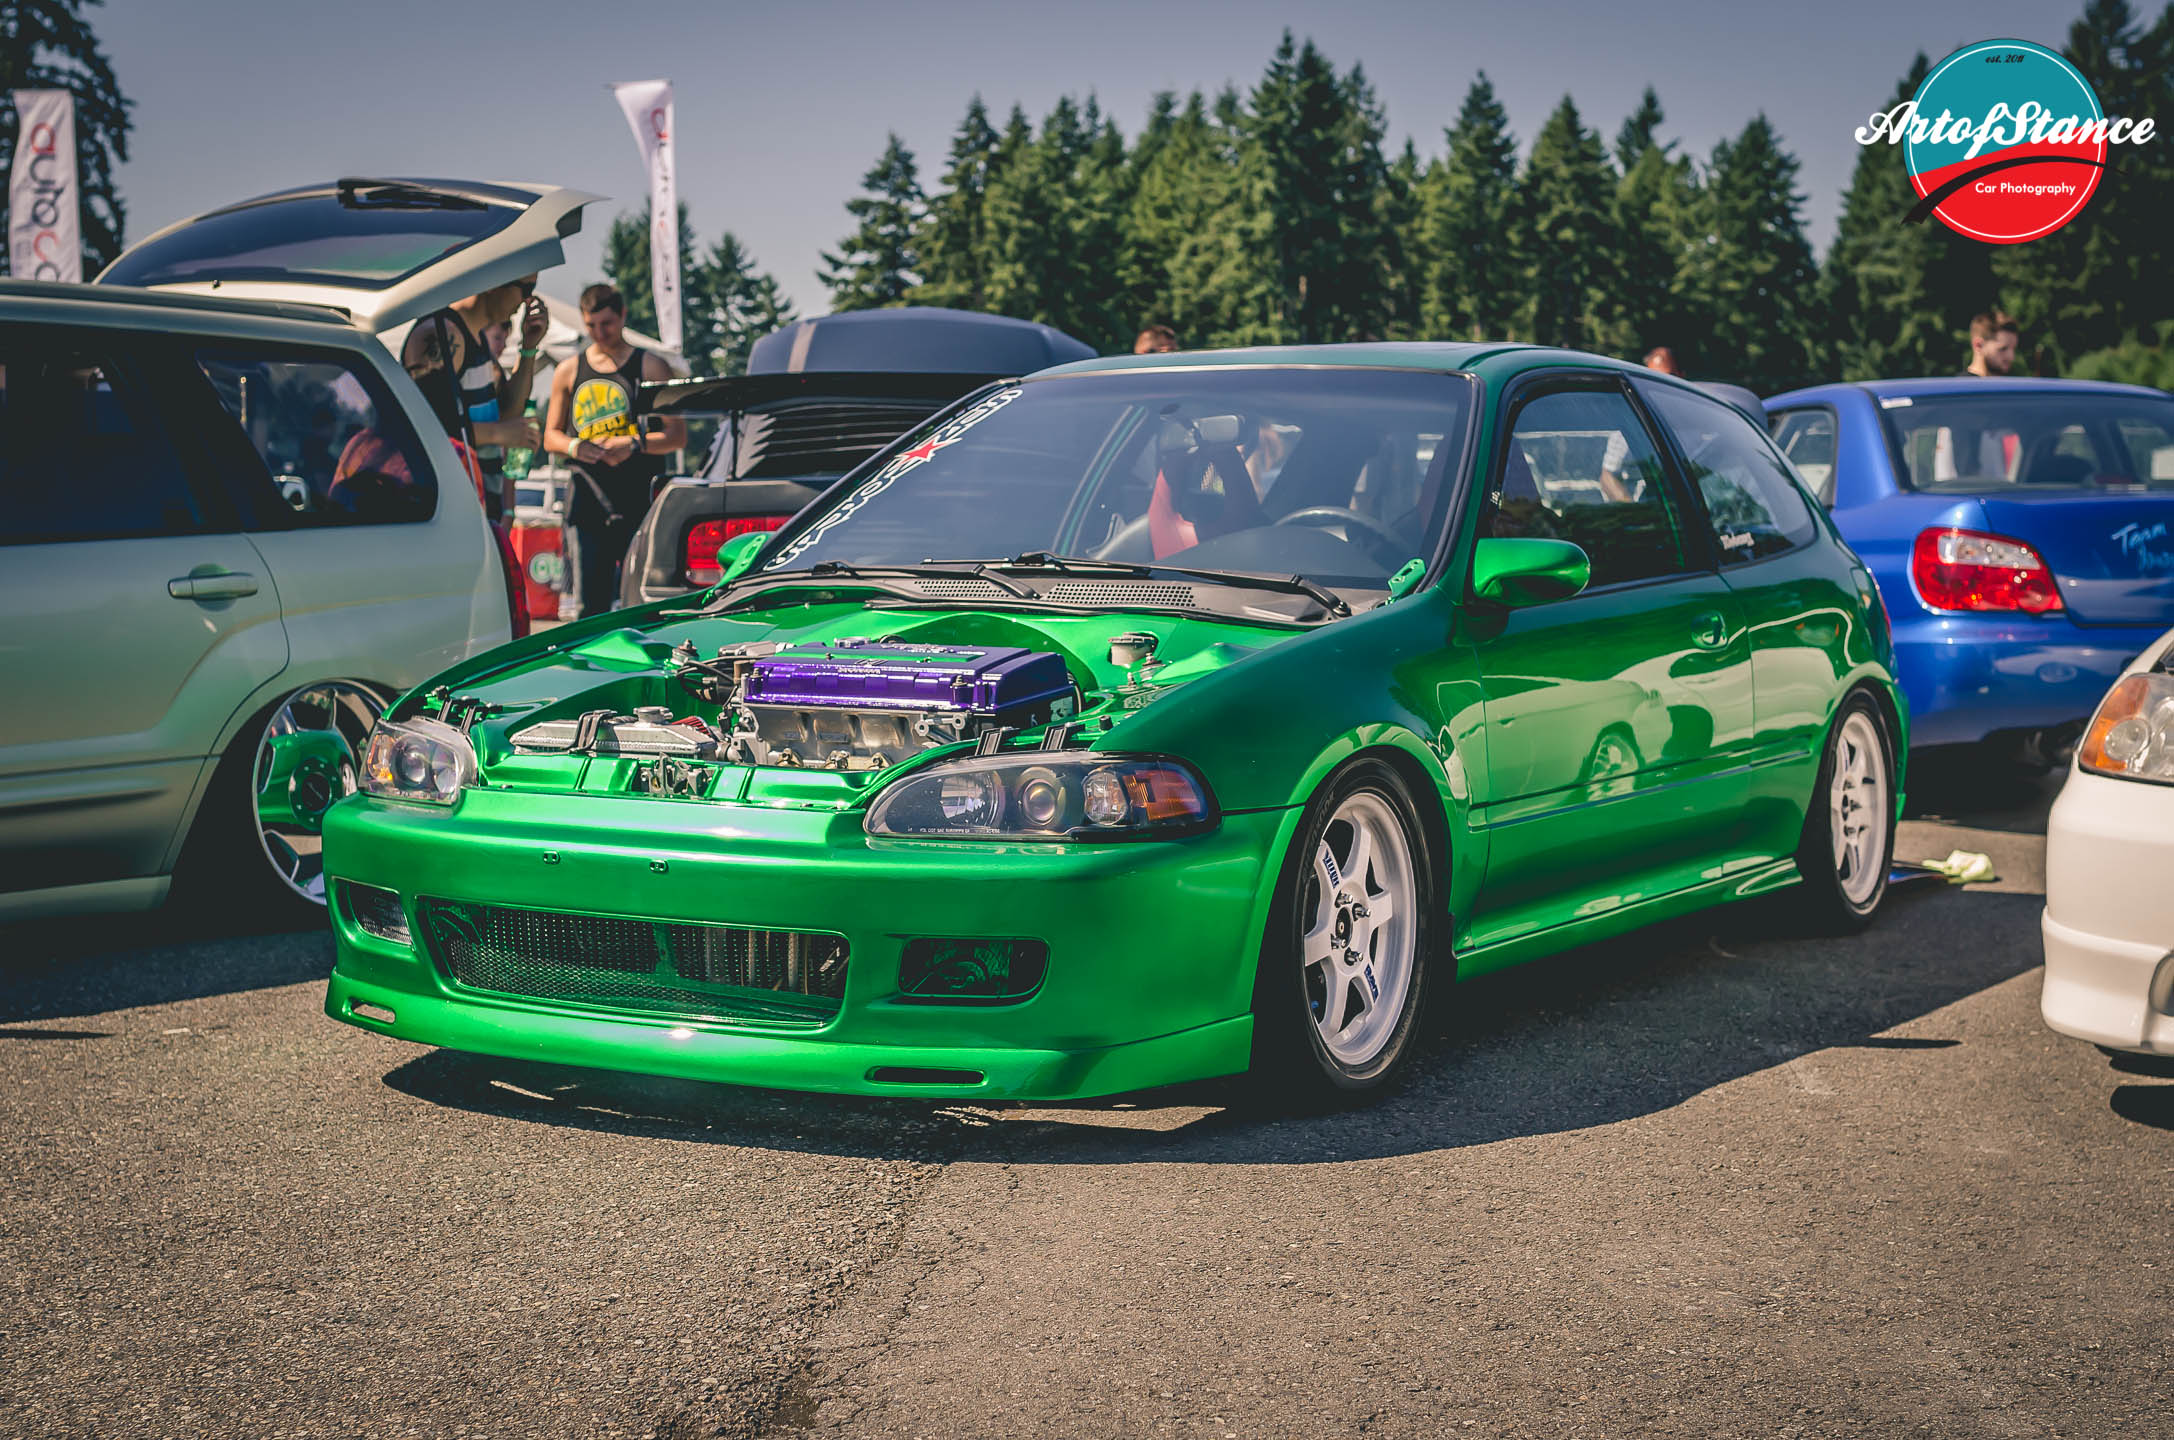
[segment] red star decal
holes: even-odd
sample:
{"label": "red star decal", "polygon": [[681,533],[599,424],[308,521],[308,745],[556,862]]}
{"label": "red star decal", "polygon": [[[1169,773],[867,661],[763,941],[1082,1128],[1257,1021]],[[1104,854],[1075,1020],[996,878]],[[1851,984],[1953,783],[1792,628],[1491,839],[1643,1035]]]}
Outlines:
{"label": "red star decal", "polygon": [[942,440],[932,437],[914,447],[900,452],[898,459],[912,463],[920,463],[928,461],[932,458],[935,451],[950,444],[952,440]]}

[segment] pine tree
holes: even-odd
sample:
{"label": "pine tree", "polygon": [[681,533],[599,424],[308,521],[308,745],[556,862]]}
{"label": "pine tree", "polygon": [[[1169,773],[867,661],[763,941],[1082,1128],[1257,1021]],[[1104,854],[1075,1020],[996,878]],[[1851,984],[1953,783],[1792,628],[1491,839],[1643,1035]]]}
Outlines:
{"label": "pine tree", "polygon": [[84,276],[91,277],[118,256],[124,244],[125,208],[114,185],[112,167],[127,160],[131,102],[125,98],[84,12],[101,0],[0,0],[0,173],[11,171],[18,128],[11,92],[18,88],[67,90],[74,96]]}
{"label": "pine tree", "polygon": [[1249,233],[1266,312],[1251,340],[1314,343],[1379,336],[1386,318],[1380,196],[1387,168],[1380,148],[1385,118],[1359,66],[1341,77],[1310,40],[1298,48],[1288,30],[1250,99],[1244,164],[1254,213]]}
{"label": "pine tree", "polygon": [[1566,95],[1539,132],[1516,194],[1511,232],[1521,271],[1525,301],[1523,331],[1537,343],[1584,348],[1599,344],[1602,316],[1616,285],[1611,211],[1615,185],[1597,134],[1585,129],[1572,100]]}
{"label": "pine tree", "polygon": [[952,142],[942,182],[944,188],[928,199],[927,214],[918,241],[922,280],[910,297],[916,303],[980,310],[985,304],[987,245],[985,212],[986,194],[999,140],[979,94],[972,99]]}
{"label": "pine tree", "polygon": [[[2174,314],[2174,268],[2166,221],[2166,198],[2174,184],[2174,160],[2163,135],[2148,144],[2112,146],[2099,187],[2084,209],[2063,228],[2029,243],[1996,247],[1992,262],[2008,304],[2023,326],[2024,366],[2059,370],[2087,353],[2150,340],[2160,320]],[[2174,13],[2164,12],[2149,30],[2140,30],[2125,0],[2092,0],[2071,27],[2064,52],[2092,85],[2106,115],[2174,119]]]}
{"label": "pine tree", "polygon": [[1767,394],[1813,378],[1817,269],[1801,223],[1802,197],[1793,190],[1799,163],[1784,149],[1765,116],[1760,113],[1733,139],[1716,144],[1697,211],[1702,221],[1687,271],[1689,290],[1710,316],[1711,330],[1704,351],[1705,364],[1719,375]]}
{"label": "pine tree", "polygon": [[[1123,239],[1122,286],[1134,328],[1153,323],[1169,324],[1177,331],[1181,345],[1198,348],[1222,342],[1239,324],[1233,300],[1244,287],[1238,232],[1237,136],[1196,90],[1181,109],[1166,113],[1160,101],[1131,156],[1133,174]],[[1235,114],[1237,98],[1227,92],[1216,108]]]}
{"label": "pine tree", "polygon": [[[1994,307],[1995,291],[1991,247],[1953,231],[1936,220],[1907,225],[1903,219],[1918,198],[1909,181],[1901,148],[1883,142],[1861,148],[1822,274],[1820,296],[1825,322],[1822,368],[1847,380],[1933,375],[1960,371],[1968,357],[1967,325],[1973,314]],[[1912,97],[1931,67],[1921,52],[1896,89],[1888,108]]]}
{"label": "pine tree", "polygon": [[1017,108],[999,148],[999,162],[990,180],[986,201],[988,248],[986,291],[989,307],[999,313],[1057,326],[1073,299],[1071,290],[1076,281],[1072,191],[1074,162],[1080,145],[1077,105],[1063,96],[1044,120],[1039,135],[1032,135]]}
{"label": "pine tree", "polygon": [[1123,293],[1125,254],[1124,228],[1131,201],[1133,178],[1123,137],[1115,124],[1102,116],[1092,95],[1085,114],[1085,128],[1091,137],[1073,168],[1073,230],[1076,288],[1059,327],[1101,351],[1128,349],[1135,325]]}
{"label": "pine tree", "polygon": [[1427,256],[1422,242],[1420,220],[1427,177],[1413,142],[1408,138],[1401,153],[1388,167],[1379,200],[1380,225],[1383,238],[1385,337],[1402,340],[1426,338]]}
{"label": "pine tree", "polygon": [[1648,150],[1660,149],[1664,155],[1675,147],[1673,141],[1663,145],[1657,138],[1659,128],[1666,118],[1655,90],[1649,85],[1644,90],[1639,107],[1620,126],[1613,151],[1618,169],[1627,175]]}
{"label": "pine tree", "polygon": [[689,332],[695,332],[697,316],[707,343],[699,355],[690,348],[688,359],[698,373],[718,376],[743,375],[753,342],[797,319],[793,306],[784,297],[774,276],[756,269],[753,259],[733,232],[724,232],[695,270],[689,289]]}
{"label": "pine tree", "polygon": [[1422,191],[1422,223],[1427,258],[1425,332],[1434,339],[1514,339],[1523,291],[1510,236],[1510,221],[1517,181],[1516,141],[1508,128],[1507,115],[1483,71],[1469,88],[1455,122],[1445,133],[1448,151],[1444,160],[1429,169]]}
{"label": "pine tree", "polygon": [[1697,182],[1689,161],[1672,155],[1675,143],[1659,141],[1658,129],[1666,117],[1653,90],[1648,87],[1638,108],[1619,129],[1614,152],[1622,173],[1612,202],[1617,254],[1617,282],[1608,307],[1603,339],[1605,347],[1634,359],[1654,346],[1669,346],[1686,365],[1697,365],[1698,324],[1681,297],[1677,284],[1686,231],[1696,203]]}
{"label": "pine tree", "polygon": [[921,222],[924,202],[913,155],[893,132],[882,155],[863,179],[864,193],[845,205],[858,224],[841,243],[836,254],[821,251],[818,277],[831,291],[833,308],[840,311],[905,304],[908,292],[919,282],[916,232]]}

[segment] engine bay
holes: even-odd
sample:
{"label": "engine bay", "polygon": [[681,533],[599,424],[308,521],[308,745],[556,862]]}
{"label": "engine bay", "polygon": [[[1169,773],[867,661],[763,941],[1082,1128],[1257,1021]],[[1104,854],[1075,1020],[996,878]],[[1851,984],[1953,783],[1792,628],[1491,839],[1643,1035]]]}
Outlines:
{"label": "engine bay", "polygon": [[625,715],[599,709],[533,724],[510,735],[516,753],[642,757],[656,760],[640,787],[656,794],[684,793],[699,762],[841,771],[879,771],[928,750],[1059,721],[1077,713],[1082,693],[1059,654],[1017,647],[914,644],[853,637],[818,643],[784,644],[769,642],[729,644],[708,657],[686,642],[672,652],[668,667],[707,714],[678,715],[666,706],[642,706]]}

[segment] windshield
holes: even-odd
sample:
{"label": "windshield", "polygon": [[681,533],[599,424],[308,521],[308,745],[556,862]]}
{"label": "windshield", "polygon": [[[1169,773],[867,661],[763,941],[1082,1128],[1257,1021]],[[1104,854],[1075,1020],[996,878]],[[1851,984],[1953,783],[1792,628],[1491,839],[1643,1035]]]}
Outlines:
{"label": "windshield", "polygon": [[1883,414],[1909,487],[1919,490],[1982,493],[1990,490],[2139,489],[2174,491],[2174,398],[2000,388],[1965,394],[1884,398]]}
{"label": "windshield", "polygon": [[1462,447],[1474,387],[1468,376],[1385,370],[1246,367],[1207,371],[1158,370],[1092,373],[1021,382],[991,391],[932,427],[924,426],[860,483],[821,502],[780,533],[762,568],[797,569],[824,562],[861,565],[1006,558],[1037,551],[1080,558],[1304,577],[1326,586],[1377,589],[1409,561],[1433,555],[1452,487],[1444,480]]}
{"label": "windshield", "polygon": [[345,196],[329,190],[245,205],[204,217],[130,251],[99,277],[101,283],[144,286],[207,281],[280,280],[373,290],[387,288],[437,260],[501,230],[517,219],[532,196],[521,196],[521,203],[407,203],[373,200],[369,192]]}

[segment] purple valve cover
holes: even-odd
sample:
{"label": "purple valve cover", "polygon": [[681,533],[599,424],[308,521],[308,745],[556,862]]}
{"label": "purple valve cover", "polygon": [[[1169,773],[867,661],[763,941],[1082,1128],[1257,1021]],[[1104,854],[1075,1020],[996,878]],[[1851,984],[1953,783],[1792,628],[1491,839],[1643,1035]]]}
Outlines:
{"label": "purple valve cover", "polygon": [[1070,694],[1072,681],[1059,655],[1013,647],[987,648],[910,645],[892,642],[842,641],[826,645],[792,645],[754,662],[739,699],[753,705],[969,711],[992,715]]}

